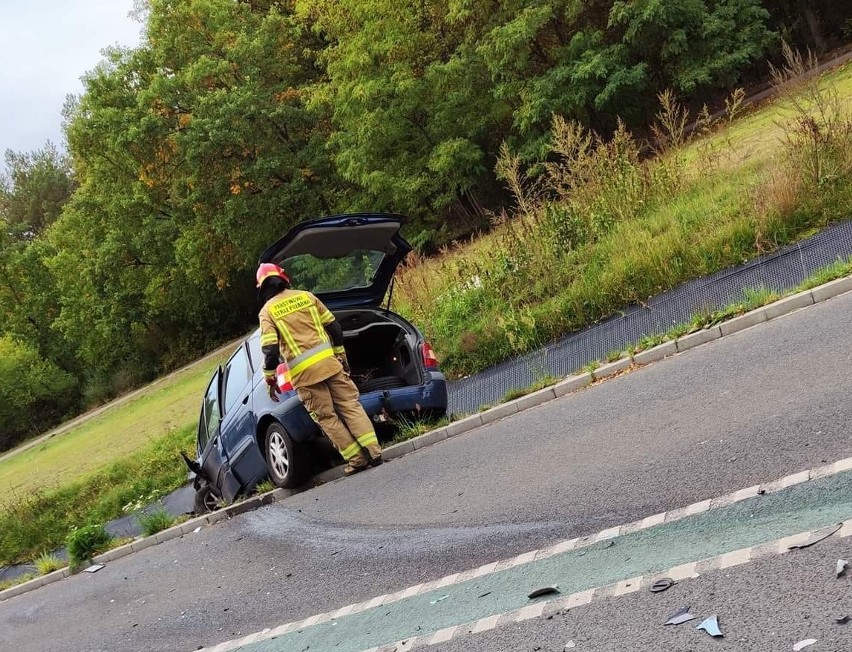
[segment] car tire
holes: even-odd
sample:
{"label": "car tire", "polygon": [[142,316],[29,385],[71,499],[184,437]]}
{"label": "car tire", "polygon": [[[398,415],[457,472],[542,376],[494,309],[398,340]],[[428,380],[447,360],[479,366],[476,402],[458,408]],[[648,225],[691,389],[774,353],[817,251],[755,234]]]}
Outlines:
{"label": "car tire", "polygon": [[306,463],[301,446],[295,442],[280,423],[274,422],[268,427],[265,435],[264,454],[266,461],[269,478],[274,485],[281,488],[291,488],[299,485],[304,477]]}
{"label": "car tire", "polygon": [[385,376],[372,379],[365,382],[359,387],[360,393],[367,393],[375,391],[396,389],[407,386],[406,382],[402,377],[396,376]]}
{"label": "car tire", "polygon": [[215,494],[207,483],[203,483],[196,491],[194,498],[194,514],[199,515],[215,511],[222,500]]}

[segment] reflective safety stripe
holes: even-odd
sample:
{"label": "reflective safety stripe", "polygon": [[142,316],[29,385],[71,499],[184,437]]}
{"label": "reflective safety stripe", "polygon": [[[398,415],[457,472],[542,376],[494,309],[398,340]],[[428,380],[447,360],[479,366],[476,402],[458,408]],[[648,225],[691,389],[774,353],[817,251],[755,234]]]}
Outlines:
{"label": "reflective safety stripe", "polygon": [[296,343],[292,335],[284,322],[280,321],[276,321],[276,325],[286,343],[291,355],[298,356],[302,353],[301,348]]}
{"label": "reflective safety stripe", "polygon": [[346,351],[344,346],[336,346],[332,348],[335,355],[345,355]]}
{"label": "reflective safety stripe", "polygon": [[378,445],[378,440],[375,432],[369,432],[371,433],[364,434],[357,437],[356,440],[359,445],[366,447],[374,445]]}
{"label": "reflective safety stripe", "polygon": [[329,338],[327,333],[325,329],[320,320],[319,313],[315,307],[311,307],[310,312],[318,335],[321,341],[328,342]]}
{"label": "reflective safety stripe", "polygon": [[340,451],[341,456],[347,461],[348,461],[359,454],[361,449],[360,445],[356,442],[355,442]]}
{"label": "reflective safety stripe", "polygon": [[290,360],[287,363],[291,373],[294,377],[307,369],[307,368],[320,361],[334,356],[332,348],[329,343],[325,343],[313,348]]}
{"label": "reflective safety stripe", "polygon": [[327,311],[325,311],[321,316],[321,323],[324,324],[328,324],[336,320],[334,316],[331,312]]}
{"label": "reflective safety stripe", "polygon": [[269,378],[275,378],[276,376],[276,371],[274,370],[270,370],[264,369],[263,371],[264,377]]}
{"label": "reflective safety stripe", "polygon": [[274,333],[267,333],[262,335],[260,340],[261,346],[273,345],[278,343],[278,338],[277,334],[273,332]]}

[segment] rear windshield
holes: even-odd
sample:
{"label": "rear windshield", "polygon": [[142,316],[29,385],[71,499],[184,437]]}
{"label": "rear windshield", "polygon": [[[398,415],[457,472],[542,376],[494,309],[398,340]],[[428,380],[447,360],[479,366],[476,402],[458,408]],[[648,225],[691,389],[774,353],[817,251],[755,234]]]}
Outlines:
{"label": "rear windshield", "polygon": [[309,254],[303,254],[284,259],[282,265],[291,279],[293,286],[316,293],[336,292],[369,287],[373,282],[376,273],[385,254],[374,250],[355,250],[340,258],[319,258]]}

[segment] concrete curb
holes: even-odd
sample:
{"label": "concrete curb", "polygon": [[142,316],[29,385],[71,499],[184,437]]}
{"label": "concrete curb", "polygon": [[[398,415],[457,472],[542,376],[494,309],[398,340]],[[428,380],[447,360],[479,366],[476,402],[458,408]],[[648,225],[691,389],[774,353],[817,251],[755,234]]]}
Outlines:
{"label": "concrete curb", "polygon": [[[601,366],[592,373],[586,372],[567,377],[553,386],[526,395],[384,449],[383,456],[386,461],[390,461],[529,409],[589,386],[592,382],[602,380],[634,367],[645,365],[685,351],[848,292],[852,292],[852,275],[782,299],[715,326],[664,343],[630,357]],[[190,519],[178,525],[93,557],[93,563],[106,563],[161,543],[193,533],[197,528],[209,526],[271,503],[282,501],[294,495],[344,477],[342,465],[321,472],[306,485],[296,489],[278,489],[237,503],[208,514]],[[70,576],[69,568],[65,568],[0,591],[0,602]],[[852,469],[852,458],[837,463],[830,469],[833,473]],[[802,478],[792,477],[784,480],[793,484],[806,481],[805,472]],[[738,493],[752,495],[748,489]]]}

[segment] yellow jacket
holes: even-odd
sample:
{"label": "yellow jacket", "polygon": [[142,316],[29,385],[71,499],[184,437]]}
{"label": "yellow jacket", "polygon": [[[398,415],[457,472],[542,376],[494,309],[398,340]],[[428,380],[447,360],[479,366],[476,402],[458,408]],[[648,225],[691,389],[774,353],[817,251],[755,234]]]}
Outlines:
{"label": "yellow jacket", "polygon": [[337,352],[331,342],[325,326],[335,321],[335,317],[319,299],[310,292],[288,289],[272,298],[264,305],[259,314],[261,333],[261,345],[264,356],[264,375],[274,378],[279,356],[287,363],[295,387],[312,385],[327,379],[341,370],[343,365],[335,358]]}

